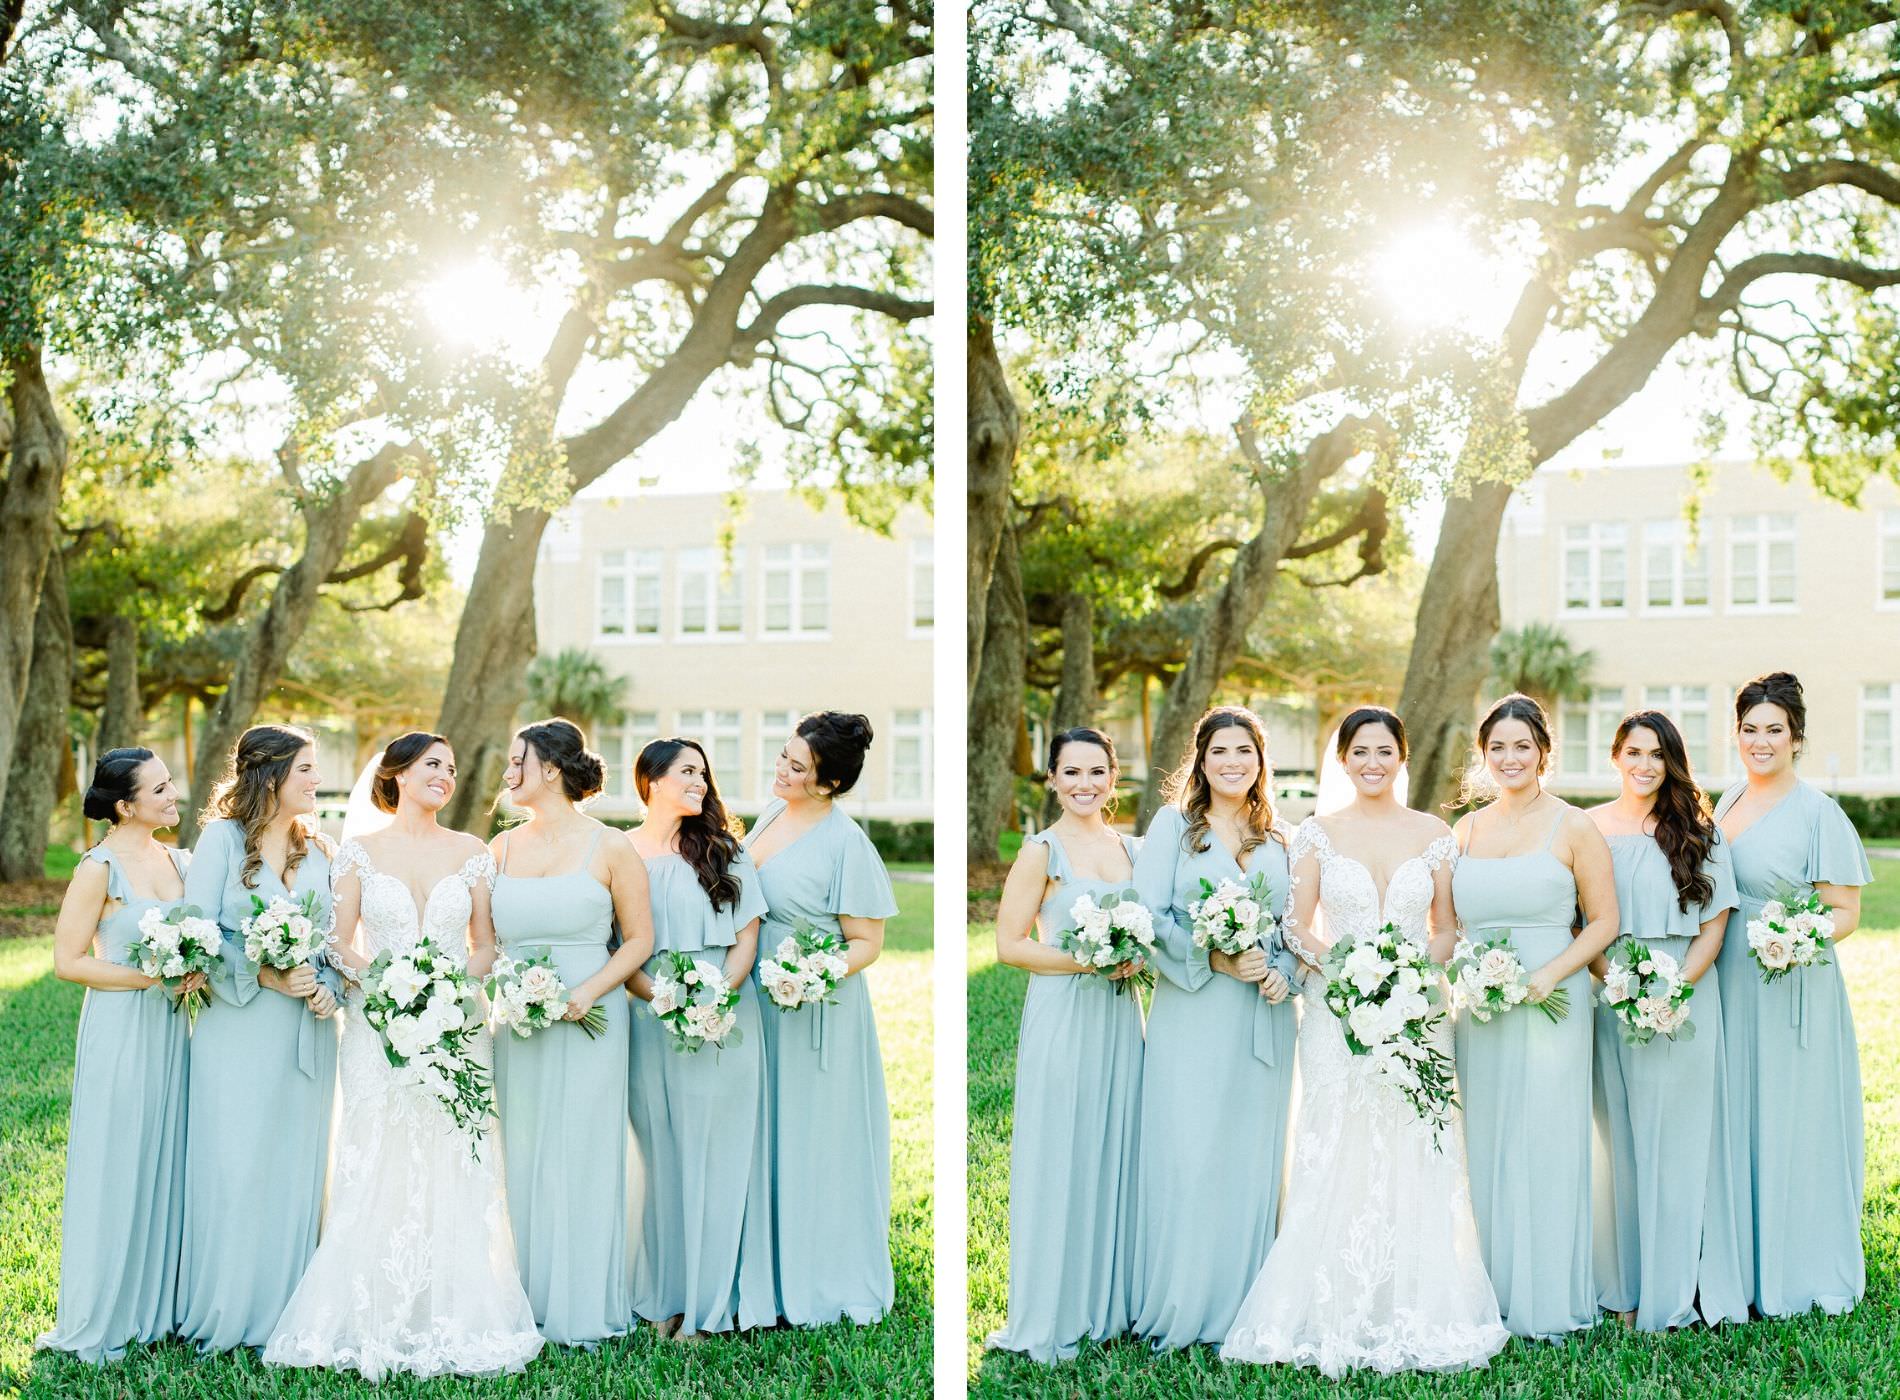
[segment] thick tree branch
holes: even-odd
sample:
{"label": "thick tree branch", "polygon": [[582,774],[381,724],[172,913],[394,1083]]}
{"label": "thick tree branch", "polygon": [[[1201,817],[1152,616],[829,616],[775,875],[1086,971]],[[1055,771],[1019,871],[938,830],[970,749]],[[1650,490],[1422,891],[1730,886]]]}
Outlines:
{"label": "thick tree branch", "polygon": [[931,314],[931,301],[908,299],[889,293],[851,286],[810,284],[792,287],[775,294],[765,302],[753,320],[737,333],[741,344],[755,345],[772,337],[786,316],[806,307],[821,305],[848,307],[877,312],[896,320],[905,322]]}

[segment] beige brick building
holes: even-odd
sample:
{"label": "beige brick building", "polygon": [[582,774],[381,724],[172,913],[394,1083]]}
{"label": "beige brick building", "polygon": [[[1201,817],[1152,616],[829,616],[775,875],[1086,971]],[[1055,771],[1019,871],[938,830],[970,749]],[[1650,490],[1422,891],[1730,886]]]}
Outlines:
{"label": "beige brick building", "polygon": [[[646,740],[671,733],[696,738],[707,747],[722,794],[738,813],[755,814],[768,798],[773,760],[799,714],[825,708],[865,712],[876,733],[863,776],[844,802],[854,816],[916,821],[931,816],[931,657],[935,610],[930,516],[918,509],[904,510],[888,538],[854,525],[835,504],[817,512],[787,491],[750,492],[735,519],[722,493],[663,493],[579,499],[557,515],[544,536],[536,567],[537,624],[542,655],[570,647],[585,648],[629,681],[622,720],[590,736],[611,767],[609,787],[593,809],[603,816],[637,815],[631,764]],[[730,524],[735,542],[729,567],[720,548],[721,533]]]}
{"label": "beige brick building", "polygon": [[1693,535],[1683,513],[1692,483],[1686,466],[1606,465],[1539,475],[1513,498],[1499,543],[1499,570],[1504,627],[1539,620],[1558,624],[1576,645],[1595,651],[1592,698],[1561,708],[1555,785],[1567,793],[1611,793],[1616,788],[1607,752],[1618,719],[1636,706],[1660,708],[1678,721],[1705,784],[1718,788],[1740,774],[1731,739],[1733,694],[1740,683],[1768,669],[1786,669],[1801,677],[1808,705],[1808,742],[1799,767],[1806,778],[1833,792],[1900,794],[1900,492],[1887,480],[1870,484],[1857,510],[1823,499],[1802,480],[1783,484],[1751,464],[1719,465],[1699,505],[1699,528]]}

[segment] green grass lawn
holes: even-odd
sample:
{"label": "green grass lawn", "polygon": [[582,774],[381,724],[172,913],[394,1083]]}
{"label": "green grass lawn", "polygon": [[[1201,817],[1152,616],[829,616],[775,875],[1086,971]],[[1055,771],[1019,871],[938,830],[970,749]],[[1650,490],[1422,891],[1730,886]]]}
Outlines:
{"label": "green grass lawn", "polygon": [[595,1351],[550,1347],[520,1376],[481,1380],[393,1378],[376,1387],[334,1373],[264,1368],[250,1352],[203,1359],[177,1343],[136,1351],[125,1362],[101,1369],[32,1349],[32,1338],[52,1323],[57,1294],[59,1224],[74,1037],[81,991],[52,977],[50,939],[39,937],[0,941],[0,1396],[195,1397],[471,1395],[580,1400],[641,1394],[714,1397],[927,1394],[931,1384],[931,1124],[930,951],[931,887],[908,883],[895,886],[901,914],[888,925],[885,955],[869,972],[886,1064],[893,1122],[893,1250],[898,1292],[894,1311],[877,1326],[760,1332],[686,1346],[660,1341],[649,1329]]}
{"label": "green grass lawn", "polygon": [[1900,1396],[1900,1038],[1900,862],[1876,862],[1876,884],[1864,892],[1864,928],[1839,949],[1859,1034],[1866,1110],[1867,1196],[1864,1230],[1869,1286],[1864,1304],[1845,1317],[1755,1323],[1714,1332],[1696,1328],[1661,1337],[1629,1333],[1610,1322],[1559,1346],[1513,1341],[1486,1371],[1454,1376],[1409,1375],[1351,1379],[1337,1386],[1311,1370],[1224,1364],[1210,1347],[1158,1355],[1129,1340],[1088,1348],[1075,1361],[1048,1368],[1016,1355],[983,1352],[980,1340],[1005,1321],[1007,1284],[1007,1195],[1015,1042],[1027,975],[994,962],[993,926],[973,923],[969,929],[969,1372],[973,1394],[986,1397],[1077,1396],[1147,1397],[1271,1395],[1276,1396],[1645,1397]]}

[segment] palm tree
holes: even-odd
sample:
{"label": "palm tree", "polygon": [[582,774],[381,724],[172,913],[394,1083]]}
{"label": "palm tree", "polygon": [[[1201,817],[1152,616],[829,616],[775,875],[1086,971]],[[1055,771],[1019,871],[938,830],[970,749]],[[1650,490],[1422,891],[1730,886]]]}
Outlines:
{"label": "palm tree", "polygon": [[589,730],[616,720],[622,711],[628,678],[609,673],[599,658],[580,648],[567,648],[551,655],[537,657],[526,670],[529,709],[539,716],[559,716]]}
{"label": "palm tree", "polygon": [[1564,700],[1588,698],[1591,674],[1596,659],[1593,651],[1576,649],[1561,629],[1552,623],[1532,621],[1515,630],[1502,631],[1493,642],[1489,655],[1492,674],[1503,687],[1529,694],[1551,708]]}

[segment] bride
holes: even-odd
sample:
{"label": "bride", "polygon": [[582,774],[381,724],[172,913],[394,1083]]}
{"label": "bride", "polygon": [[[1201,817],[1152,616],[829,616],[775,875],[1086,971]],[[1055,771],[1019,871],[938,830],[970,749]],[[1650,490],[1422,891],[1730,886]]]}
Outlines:
{"label": "bride", "polygon": [[[518,1275],[493,1126],[485,1133],[478,1159],[445,1111],[420,1089],[397,1081],[375,1029],[356,1013],[346,1018],[339,1058],[340,1118],[322,1239],[263,1352],[266,1363],[356,1370],[372,1382],[395,1370],[425,1376],[521,1371],[543,1346]],[[334,905],[343,958],[359,974],[382,951],[410,947],[425,933],[452,955],[467,950],[469,971],[484,976],[495,958],[495,939],[488,906],[493,860],[477,837],[438,827],[436,816],[455,790],[454,754],[442,736],[412,732],[397,739],[370,765],[352,796],[344,842],[333,863]],[[492,1042],[481,1031],[476,1053],[492,1066]]]}
{"label": "bride", "polygon": [[[1334,1379],[1350,1368],[1448,1370],[1484,1365],[1509,1340],[1482,1259],[1467,1182],[1461,1119],[1443,1135],[1443,1152],[1398,1090],[1375,1077],[1370,1058],[1351,1056],[1338,1021],[1322,1000],[1326,979],[1316,966],[1333,942],[1375,932],[1388,921],[1444,963],[1455,942],[1450,880],[1454,841],[1443,821],[1402,805],[1406,735],[1395,712],[1364,706],[1343,721],[1322,789],[1320,810],[1295,833],[1286,940],[1305,962],[1298,1053],[1300,1084],[1283,1219],[1271,1250],[1221,1348],[1223,1359],[1313,1366]],[[1348,780],[1351,795],[1330,793],[1337,776]],[[1444,1024],[1442,1049],[1450,1055],[1450,1026]]]}

